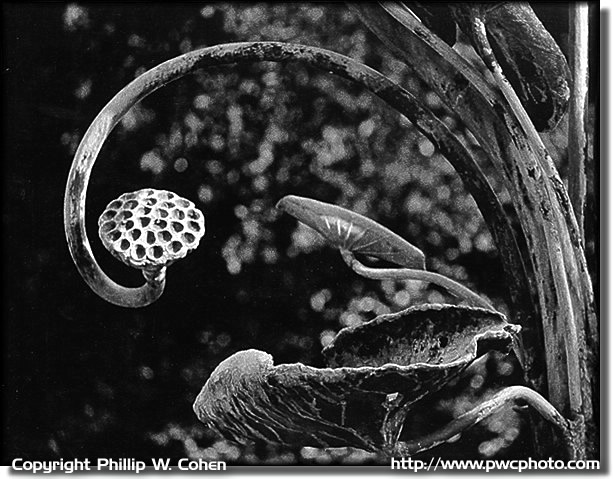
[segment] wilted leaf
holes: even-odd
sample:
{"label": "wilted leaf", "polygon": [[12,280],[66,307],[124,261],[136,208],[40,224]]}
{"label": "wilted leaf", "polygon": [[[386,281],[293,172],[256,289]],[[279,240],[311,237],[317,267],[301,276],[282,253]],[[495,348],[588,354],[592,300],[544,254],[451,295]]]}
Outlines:
{"label": "wilted leaf", "polygon": [[[483,311],[466,308],[466,314],[473,312],[479,316],[474,322],[464,321],[466,327],[457,326],[452,315],[449,346],[457,353],[457,359],[447,363],[440,362],[456,354],[433,355],[435,364],[420,362],[416,364],[387,364],[376,366],[348,367],[320,369],[300,364],[273,365],[272,355],[256,350],[241,351],[222,362],[211,375],[194,403],[194,411],[203,423],[226,438],[239,442],[259,441],[297,446],[334,447],[351,446],[369,450],[379,450],[384,442],[385,422],[392,410],[405,409],[431,392],[436,391],[470,364],[484,348],[478,346],[485,340],[494,340],[498,346],[509,347],[515,327],[510,327],[497,315],[491,314],[482,329],[475,326],[487,314]],[[388,325],[385,319],[372,324],[371,328],[377,329],[377,324]],[[422,335],[426,334],[427,328],[425,320],[422,327]],[[427,342],[423,341],[416,349],[426,348]],[[437,322],[442,321],[443,309],[438,314]],[[470,336],[476,330],[479,334]]]}

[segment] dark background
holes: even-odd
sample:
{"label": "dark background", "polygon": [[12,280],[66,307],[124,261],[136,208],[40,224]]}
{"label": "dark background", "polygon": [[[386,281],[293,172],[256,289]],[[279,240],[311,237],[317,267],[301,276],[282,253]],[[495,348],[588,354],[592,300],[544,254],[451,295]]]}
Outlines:
{"label": "dark background", "polygon": [[[166,292],[158,302],[142,310],[126,310],[107,304],[86,287],[71,260],[64,238],[62,212],[65,183],[73,154],[86,128],[106,102],[135,76],[165,60],[195,48],[233,41],[276,40],[317,45],[349,55],[402,82],[416,82],[406,67],[392,57],[342,4],[4,4],[3,9],[4,149],[3,166],[3,293],[4,350],[3,465],[15,457],[38,459],[98,457],[188,457],[259,463],[377,462],[382,458],[349,449],[336,451],[235,446],[209,434],[193,415],[191,404],[215,365],[236,351],[253,347],[271,353],[277,362],[299,362],[322,367],[321,349],[339,329],[421,302],[455,302],[444,291],[409,282],[375,282],[361,279],[346,268],[339,256],[313,232],[273,210],[276,201],[288,193],[334,202],[376,219],[426,252],[429,269],[448,275],[482,293],[504,310],[505,285],[494,245],[480,215],[452,168],[409,123],[361,88],[298,64],[262,64],[211,69],[175,82],[141,102],[114,131],[99,157],[88,192],[89,237],[101,266],[120,284],[139,285],[140,275],[111,258],[96,236],[96,221],[106,204],[121,194],[148,186],[171,190],[195,202],[206,216],[207,232],[198,250],[169,269]],[[456,387],[432,402],[437,405],[422,427],[431,428],[520,377],[513,357],[490,356],[477,363]],[[523,416],[508,410],[467,433],[460,443],[444,446],[434,454],[452,457],[524,457],[531,451]],[[566,44],[567,5],[543,5],[536,10],[564,49]],[[590,266],[596,264],[593,161],[590,157],[587,244]],[[565,122],[545,139],[565,176]],[[424,100],[453,127],[458,127],[458,119],[444,113],[436,97],[424,89]]]}

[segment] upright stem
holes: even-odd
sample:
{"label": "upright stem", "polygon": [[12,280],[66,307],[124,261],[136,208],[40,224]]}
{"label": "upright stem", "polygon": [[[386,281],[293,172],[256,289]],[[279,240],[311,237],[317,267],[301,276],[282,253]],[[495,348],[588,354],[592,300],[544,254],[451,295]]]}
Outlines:
{"label": "upright stem", "polygon": [[346,250],[341,249],[341,254],[345,262],[357,273],[370,279],[383,280],[387,279],[398,280],[416,280],[428,282],[442,287],[457,297],[466,301],[472,306],[480,307],[486,309],[497,312],[497,310],[487,301],[466,287],[448,278],[437,273],[423,270],[403,268],[371,268],[366,266],[356,259],[352,253]]}
{"label": "upright stem", "polygon": [[569,195],[578,223],[581,239],[584,240],[584,211],[586,191],[586,183],[585,164],[587,141],[585,115],[588,102],[588,40],[589,36],[588,3],[579,2],[570,4],[569,33],[569,59],[573,80],[570,103],[569,124],[568,155],[569,159],[568,180]]}
{"label": "upright stem", "polygon": [[[517,94],[505,76],[499,63],[495,57],[487,35],[484,20],[478,15],[471,18],[468,27],[476,50],[492,74],[501,92],[504,96],[527,137],[535,145],[542,144],[532,123]],[[579,349],[583,338],[575,311],[572,306],[573,296],[572,285],[561,281],[558,296],[559,307],[567,309],[567,321],[563,332],[556,333],[555,326],[544,324],[546,336],[553,338],[557,335],[561,337],[560,343],[564,347],[567,357],[571,358]],[[576,387],[568,387],[568,393],[570,409],[573,413],[580,410],[582,401],[580,385],[581,381],[580,363],[576,362],[570,362],[568,369],[569,382]],[[566,275],[574,277],[576,273],[575,264],[570,260],[572,253],[561,241],[558,253],[552,248],[550,254],[559,254],[560,261],[551,262],[552,270],[555,275],[560,278]],[[556,346],[553,342],[546,340],[545,347],[552,351]],[[560,231],[564,228],[562,218],[556,217]],[[563,385],[550,381],[550,388],[556,388]],[[558,249],[558,244],[553,246]],[[585,190],[585,180],[583,185]]]}

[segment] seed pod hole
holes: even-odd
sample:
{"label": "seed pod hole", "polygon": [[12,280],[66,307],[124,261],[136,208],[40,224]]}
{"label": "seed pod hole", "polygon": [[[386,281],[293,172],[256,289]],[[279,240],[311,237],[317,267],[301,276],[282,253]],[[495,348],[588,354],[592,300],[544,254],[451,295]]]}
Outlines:
{"label": "seed pod hole", "polygon": [[128,220],[125,224],[125,229],[128,230],[132,229],[134,226],[134,222],[132,220]]}
{"label": "seed pod hole", "polygon": [[101,228],[100,227],[101,232],[105,233],[109,232],[115,228],[117,226],[115,222],[111,221],[110,222],[104,223]]}
{"label": "seed pod hole", "polygon": [[144,246],[140,245],[137,245],[135,249],[135,252],[137,259],[141,259],[145,257],[145,250]]}
{"label": "seed pod hole", "polygon": [[158,239],[161,241],[165,243],[169,242],[172,238],[172,234],[168,231],[164,230],[165,231],[160,231],[158,234]]}
{"label": "seed pod hole", "polygon": [[137,229],[133,229],[130,233],[130,237],[131,236],[133,240],[137,240],[141,237],[142,233],[141,230]]}
{"label": "seed pod hole", "polygon": [[200,214],[197,210],[193,209],[190,209],[187,214],[190,219],[196,220],[200,219]]}
{"label": "seed pod hole", "polygon": [[164,253],[162,247],[160,246],[154,246],[150,248],[149,249],[149,255],[153,258],[158,259],[162,257]]}
{"label": "seed pod hole", "polygon": [[167,222],[164,220],[160,219],[156,219],[155,221],[154,219],[153,227],[159,229],[165,229],[167,226]]}
{"label": "seed pod hole", "polygon": [[171,244],[171,249],[174,253],[178,253],[182,248],[182,243],[178,241],[173,241]]}
{"label": "seed pod hole", "polygon": [[199,222],[191,221],[188,224],[189,228],[193,231],[197,232],[201,229],[199,224],[197,223]]}
{"label": "seed pod hole", "polygon": [[184,241],[185,241],[188,243],[193,243],[195,240],[196,239],[194,235],[190,233],[183,233],[182,238],[183,236]]}
{"label": "seed pod hole", "polygon": [[182,231],[183,231],[184,227],[181,223],[177,222],[172,222],[171,225],[174,231],[178,233]]}

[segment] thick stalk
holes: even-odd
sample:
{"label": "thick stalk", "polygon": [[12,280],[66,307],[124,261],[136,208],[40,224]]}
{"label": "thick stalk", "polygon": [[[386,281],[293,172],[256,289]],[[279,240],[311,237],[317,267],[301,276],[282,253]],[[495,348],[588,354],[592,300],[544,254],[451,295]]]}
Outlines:
{"label": "thick stalk", "polygon": [[[572,225],[569,231],[572,240],[559,243],[559,253],[565,261],[558,267],[558,275],[565,273],[568,278],[581,278],[588,274],[583,261],[572,261],[575,256],[571,246],[572,241],[583,243],[583,212],[585,197],[585,156],[586,139],[585,110],[587,102],[587,45],[588,33],[587,4],[581,11],[581,4],[571,6],[571,28],[569,42],[571,46],[571,65],[575,78],[572,87],[569,127],[569,195],[576,217],[576,227],[573,221],[570,207],[562,208],[570,218],[566,221],[564,215],[555,215],[558,231],[563,232],[567,224]],[[565,307],[581,306],[576,310],[585,314],[582,325],[581,314],[575,314],[575,310],[562,318],[567,322],[561,325],[544,324],[545,337],[560,338],[557,344],[563,344],[565,357],[570,358],[580,354],[580,361],[567,360],[569,381],[577,385],[586,384],[586,389],[569,388],[569,400],[571,412],[594,409],[593,398],[597,392],[597,387],[587,373],[588,368],[593,367],[596,359],[590,355],[598,349],[597,331],[593,307],[582,293],[577,281],[569,281],[559,296]],[[516,93],[506,78],[494,54],[487,35],[485,21],[481,15],[475,15],[467,21],[461,22],[472,40],[474,47],[490,71],[518,121],[534,145],[542,145],[540,137],[536,133],[531,122]],[[563,205],[568,201],[558,176],[550,176],[558,200]],[[546,342],[545,347],[555,355],[555,342]],[[550,162],[541,159],[541,164],[546,171],[551,168]],[[579,235],[581,239],[572,238],[573,234]]]}
{"label": "thick stalk", "polygon": [[[519,98],[509,82],[506,78],[500,65],[495,57],[487,35],[485,22],[482,16],[478,13],[478,9],[469,9],[469,18],[456,11],[458,19],[471,39],[474,47],[493,76],[498,86],[523,129],[532,139],[535,144],[540,144],[540,139],[536,134],[531,121],[521,103]],[[578,324],[573,310],[565,318],[567,322],[564,329],[567,339],[563,342],[565,357],[574,356],[580,349],[580,345],[585,344],[584,331]],[[562,307],[571,308],[573,304],[580,304],[581,299],[573,284],[562,283],[558,297]],[[571,277],[577,277],[576,264],[572,261],[551,262],[555,274]],[[582,404],[581,391],[577,388],[570,388],[569,393],[569,403],[572,411],[580,411]],[[569,367],[568,373],[569,381],[575,384],[581,384],[581,370],[580,363],[568,361]],[[559,245],[559,253],[563,258],[568,254],[573,255],[566,242]],[[556,330],[545,325],[546,337],[556,337]],[[563,231],[565,226],[561,216],[555,216],[559,231]],[[548,342],[544,345],[553,353],[554,343]]]}
{"label": "thick stalk", "polygon": [[569,196],[578,222],[580,237],[584,240],[584,213],[586,190],[586,182],[585,165],[587,141],[586,128],[586,115],[588,100],[588,42],[589,36],[588,3],[578,2],[569,5],[569,60],[573,81],[570,100],[568,152],[569,163],[568,170],[568,180]]}
{"label": "thick stalk", "polygon": [[[530,254],[529,274],[537,287],[539,317],[526,321],[513,315],[513,320],[524,326],[522,339],[531,360],[527,361],[527,378],[536,389],[546,392],[557,409],[572,418],[579,416],[591,427],[595,427],[592,406],[592,379],[597,376],[596,351],[592,344],[585,345],[585,330],[596,331],[592,289],[575,217],[566,191],[553,164],[533,126],[519,117],[500,90],[491,84],[454,51],[396,3],[391,2],[378,5],[367,3],[351,5],[367,26],[410,66],[416,74],[440,96],[446,106],[460,116],[501,174],[501,179],[510,192]],[[584,441],[592,456],[594,435]],[[542,363],[546,365],[546,374],[538,368]],[[573,350],[572,343],[580,345]]]}

